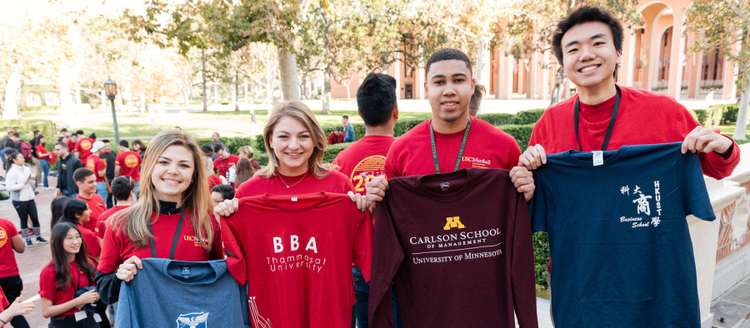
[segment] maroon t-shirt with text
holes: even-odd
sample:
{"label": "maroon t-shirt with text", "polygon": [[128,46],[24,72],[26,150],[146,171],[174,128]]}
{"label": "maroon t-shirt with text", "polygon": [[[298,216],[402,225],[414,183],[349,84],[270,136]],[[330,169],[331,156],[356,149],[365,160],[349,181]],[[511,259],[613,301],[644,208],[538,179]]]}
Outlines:
{"label": "maroon t-shirt with text", "polygon": [[527,205],[523,196],[517,192],[505,169],[463,169],[458,171],[441,175],[413,176],[389,179],[390,187],[384,200],[378,203],[375,212],[375,232],[369,304],[370,328],[392,327],[393,317],[389,287],[392,281],[400,315],[405,327],[413,328],[430,327],[514,327],[516,314],[521,328],[537,327],[534,262],[531,238],[532,234]]}

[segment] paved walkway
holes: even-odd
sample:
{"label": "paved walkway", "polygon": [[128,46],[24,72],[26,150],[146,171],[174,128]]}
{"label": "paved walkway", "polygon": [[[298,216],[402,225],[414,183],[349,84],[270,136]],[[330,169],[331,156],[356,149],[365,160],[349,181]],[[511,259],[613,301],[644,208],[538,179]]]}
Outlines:
{"label": "paved walkway", "polygon": [[750,275],[712,302],[711,311],[714,315],[714,319],[713,326],[717,328],[750,328],[750,320],[748,320],[750,316]]}

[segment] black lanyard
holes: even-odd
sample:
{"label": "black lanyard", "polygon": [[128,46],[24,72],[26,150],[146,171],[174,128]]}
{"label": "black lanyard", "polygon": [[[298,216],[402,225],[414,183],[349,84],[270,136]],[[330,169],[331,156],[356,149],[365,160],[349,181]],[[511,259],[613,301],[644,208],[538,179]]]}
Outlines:
{"label": "black lanyard", "polygon": [[[615,123],[620,103],[621,96],[619,87],[616,86],[616,96],[613,108],[610,122],[602,146],[602,151],[606,151]],[[575,104],[574,123],[575,127],[576,141],[578,146],[578,150],[582,151],[578,135],[579,125],[580,99],[577,99]]]}
{"label": "black lanyard", "polygon": [[[470,129],[471,121],[469,117],[463,138],[460,147],[455,165],[453,171],[458,171],[459,167],[462,160],[462,154],[463,154],[468,137]],[[433,131],[432,120],[430,126],[430,131],[432,150],[433,157],[436,173],[441,174],[437,151],[434,130]]]}
{"label": "black lanyard", "polygon": [[[177,227],[174,235],[173,242],[169,257],[170,260],[173,260],[176,250],[180,234],[184,219],[185,214],[185,210],[183,207],[180,212],[180,215]],[[152,258],[157,258],[156,249],[154,238],[153,228],[152,227],[153,223],[148,225],[149,232],[151,233],[150,242],[150,246],[151,250]]]}

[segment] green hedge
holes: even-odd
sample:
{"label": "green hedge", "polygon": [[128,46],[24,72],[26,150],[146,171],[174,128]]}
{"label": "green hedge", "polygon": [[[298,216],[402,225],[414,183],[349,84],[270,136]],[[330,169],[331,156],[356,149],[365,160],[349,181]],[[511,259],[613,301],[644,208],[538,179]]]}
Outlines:
{"label": "green hedge", "polygon": [[697,121],[705,127],[712,128],[721,125],[731,124],[736,122],[739,108],[739,104],[725,104],[721,105],[715,105],[703,110],[690,110],[691,114],[695,117]]}
{"label": "green hedge", "polygon": [[61,107],[59,106],[48,106],[44,105],[46,106],[33,106],[25,107],[27,106],[22,106],[19,108],[21,112],[45,111],[50,111],[57,110]]}
{"label": "green hedge", "polygon": [[327,146],[325,152],[324,151],[323,162],[326,163],[330,163],[335,159],[338,154],[350,145],[353,143],[351,142],[349,143],[343,143],[332,145]]}
{"label": "green hedge", "polygon": [[524,125],[509,125],[499,126],[500,129],[514,137],[519,146],[520,149],[523,150],[527,148],[533,130],[534,124],[526,124]]}
{"label": "green hedge", "polygon": [[544,113],[545,109],[537,109],[533,110],[522,111],[517,113],[514,120],[511,124],[520,125],[534,124],[539,120],[543,113]]}
{"label": "green hedge", "polygon": [[[221,140],[225,145],[228,149],[229,153],[233,154],[237,154],[239,148],[247,145],[252,146],[257,156],[257,153],[265,152],[264,150],[262,151],[255,146],[256,139],[249,137],[235,137],[231,138],[223,137]],[[205,145],[211,145],[211,138],[195,138],[197,142],[201,147]]]}
{"label": "green hedge", "polygon": [[513,124],[516,119],[516,115],[512,114],[504,113],[494,113],[492,114],[483,114],[477,115],[477,119],[478,118],[496,126],[499,125]]}
{"label": "green hedge", "polygon": [[547,268],[550,257],[550,250],[548,234],[545,232],[537,232],[533,234],[532,239],[534,254],[536,284],[548,288],[547,279]]}
{"label": "green hedge", "polygon": [[7,127],[10,127],[20,134],[22,139],[29,142],[33,137],[33,130],[40,130],[47,140],[47,144],[56,142],[57,139],[53,137],[57,131],[55,123],[51,120],[37,119],[30,119],[20,118],[22,119],[8,120],[0,119],[0,128],[2,128],[2,132],[5,133]]}

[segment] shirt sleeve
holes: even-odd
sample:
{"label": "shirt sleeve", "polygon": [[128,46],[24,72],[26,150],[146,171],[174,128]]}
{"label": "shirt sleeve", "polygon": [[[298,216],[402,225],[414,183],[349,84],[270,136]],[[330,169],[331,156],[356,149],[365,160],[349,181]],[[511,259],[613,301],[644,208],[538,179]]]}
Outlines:
{"label": "shirt sleeve", "polygon": [[101,247],[100,242],[99,240],[94,233],[90,233],[92,234],[87,234],[86,238],[87,249],[90,256],[93,257],[99,256],[101,253]]}
{"label": "shirt sleeve", "polygon": [[8,221],[8,223],[5,227],[8,232],[8,237],[9,239],[19,234],[14,224],[10,223],[10,221]]}
{"label": "shirt sleeve", "polygon": [[[247,272],[246,261],[242,249],[243,249],[239,238],[235,233],[230,222],[234,219],[239,219],[244,211],[240,210],[231,217],[221,217],[221,228],[222,239],[227,255],[227,265],[230,272],[238,283],[243,286],[245,285],[247,278]],[[240,208],[243,209],[243,205],[248,206],[244,204],[240,204]]]}
{"label": "shirt sleeve", "polygon": [[505,244],[512,245],[510,252],[511,259],[510,268],[513,303],[517,319],[521,328],[533,327],[538,327],[536,308],[535,274],[531,224],[529,217],[528,208],[524,197],[516,193],[516,190],[511,187],[509,191],[516,194],[517,202],[514,222],[512,226],[513,230],[507,234],[506,238],[513,238]]}
{"label": "shirt sleeve", "polygon": [[360,269],[366,282],[369,282],[371,278],[372,252],[373,240],[373,230],[372,217],[368,210],[361,214],[360,223],[354,239],[355,243],[353,249],[353,256],[354,262]]}
{"label": "shirt sleeve", "polygon": [[687,215],[691,214],[703,220],[709,221],[713,221],[716,217],[712,207],[705,182],[701,170],[701,166],[698,159],[698,155],[689,152],[685,154],[676,154],[681,157],[683,174],[679,180],[682,181],[682,190],[685,212]]}
{"label": "shirt sleeve", "polygon": [[54,276],[54,270],[45,270],[43,269],[40,275],[39,286],[39,294],[43,297],[50,300],[54,300],[56,288],[57,285]]}
{"label": "shirt sleeve", "polygon": [[390,285],[400,265],[404,258],[404,254],[395,231],[389,206],[388,199],[386,198],[381,202],[377,203],[375,213],[375,221],[376,225],[374,234],[371,275],[373,278],[370,282],[370,290],[368,312],[370,327],[376,328],[383,327],[394,327],[394,322],[391,296],[389,292]]}

